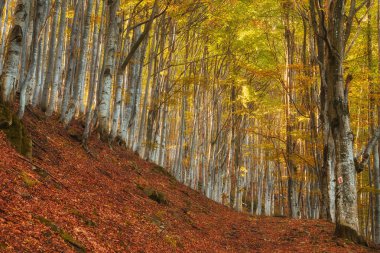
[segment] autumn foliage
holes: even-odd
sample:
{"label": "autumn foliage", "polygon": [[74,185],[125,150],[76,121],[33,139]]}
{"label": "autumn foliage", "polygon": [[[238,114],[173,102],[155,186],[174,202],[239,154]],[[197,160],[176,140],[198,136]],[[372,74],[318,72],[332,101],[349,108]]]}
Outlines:
{"label": "autumn foliage", "polygon": [[90,141],[90,153],[85,151],[76,137],[82,127],[77,121],[69,132],[64,129],[55,116],[47,119],[38,110],[28,111],[23,121],[33,140],[33,159],[28,159],[17,153],[6,138],[4,133],[0,131],[0,252],[11,252],[270,252],[274,250],[278,252],[370,252],[370,249],[333,237],[334,225],[325,221],[317,220],[294,220],[282,217],[257,217],[239,213],[208,199],[201,194],[179,183],[162,168],[142,160],[123,147],[115,146],[112,149],[94,137]]}

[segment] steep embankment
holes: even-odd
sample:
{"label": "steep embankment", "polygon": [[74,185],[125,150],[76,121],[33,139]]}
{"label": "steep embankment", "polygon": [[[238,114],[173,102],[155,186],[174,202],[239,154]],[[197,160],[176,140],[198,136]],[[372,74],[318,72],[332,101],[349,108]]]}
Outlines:
{"label": "steep embankment", "polygon": [[198,193],[178,183],[160,168],[142,160],[132,153],[120,147],[111,148],[94,138],[90,140],[91,154],[86,153],[76,138],[76,133],[81,132],[79,124],[67,133],[54,117],[46,119],[36,112],[29,111],[24,121],[33,139],[33,158],[30,160],[19,155],[9,144],[4,134],[0,131],[0,251],[5,252],[171,252],[308,252],[369,252],[369,249],[341,240],[333,239],[333,225],[325,221],[295,220],[276,218],[252,217],[234,212],[225,207],[207,199]]}

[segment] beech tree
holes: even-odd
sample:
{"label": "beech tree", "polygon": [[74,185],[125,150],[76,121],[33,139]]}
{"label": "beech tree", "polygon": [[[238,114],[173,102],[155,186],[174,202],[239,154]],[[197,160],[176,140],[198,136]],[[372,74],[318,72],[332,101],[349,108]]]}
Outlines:
{"label": "beech tree", "polygon": [[73,122],[81,131],[78,136],[87,152],[91,154],[91,138],[100,138],[111,146],[122,145],[149,161],[162,166],[179,181],[216,201],[239,211],[259,215],[286,215],[293,218],[326,219],[336,223],[336,234],[358,242],[371,241],[380,244],[380,171],[379,166],[380,111],[378,82],[380,70],[380,16],[380,1],[358,0],[329,1],[320,0],[298,1],[220,1],[198,0],[190,1],[102,0],[9,0],[0,2],[0,79],[1,103],[13,108],[17,104],[19,118],[23,118],[31,106],[40,109],[47,117],[56,116],[69,131]]}

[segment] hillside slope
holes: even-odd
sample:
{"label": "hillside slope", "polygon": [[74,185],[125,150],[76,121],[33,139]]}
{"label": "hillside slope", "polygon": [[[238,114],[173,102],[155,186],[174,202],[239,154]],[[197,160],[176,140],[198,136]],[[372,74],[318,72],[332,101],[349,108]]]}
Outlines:
{"label": "hillside slope", "polygon": [[0,252],[7,252],[252,252],[370,252],[370,249],[341,240],[333,239],[334,225],[324,221],[304,220],[295,220],[279,218],[253,217],[235,212],[210,200],[177,182],[159,167],[142,160],[132,153],[120,147],[111,148],[94,138],[90,140],[91,155],[84,151],[76,137],[75,132],[81,132],[80,126],[76,125],[69,131],[64,130],[54,117],[46,119],[36,112],[29,112],[23,120],[33,139],[33,159],[29,160],[18,154],[9,144],[4,134],[0,130]]}

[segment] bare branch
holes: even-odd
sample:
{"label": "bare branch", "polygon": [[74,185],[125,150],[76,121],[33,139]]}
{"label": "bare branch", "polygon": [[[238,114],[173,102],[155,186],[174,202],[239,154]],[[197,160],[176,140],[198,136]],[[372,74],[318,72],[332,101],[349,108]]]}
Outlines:
{"label": "bare branch", "polygon": [[359,173],[363,171],[366,164],[368,163],[371,153],[379,139],[380,139],[380,126],[374,133],[372,137],[367,144],[363,151],[358,154],[356,158],[354,158],[356,172]]}

